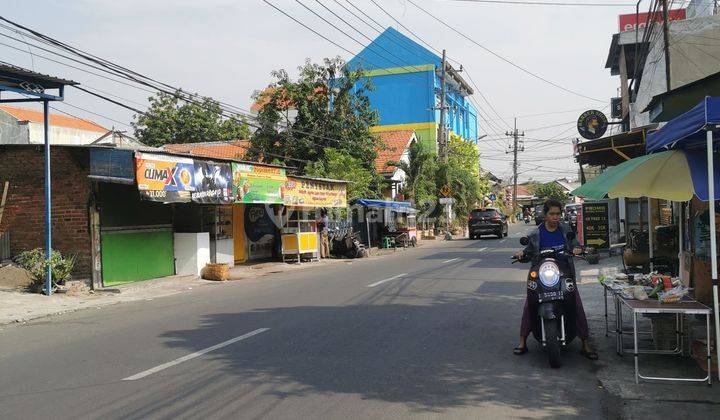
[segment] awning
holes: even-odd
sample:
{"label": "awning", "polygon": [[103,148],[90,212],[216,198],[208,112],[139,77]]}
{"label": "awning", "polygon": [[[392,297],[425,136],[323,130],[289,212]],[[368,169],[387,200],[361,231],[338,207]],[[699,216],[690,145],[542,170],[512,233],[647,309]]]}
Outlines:
{"label": "awning", "polygon": [[[703,101],[690,110],[674,119],[669,122],[660,129],[648,136],[645,150],[649,153],[667,149],[678,148],[688,149],[705,146],[706,142],[706,126],[720,124],[720,97],[708,97],[703,98]],[[717,142],[713,148],[717,149]]]}
{"label": "awning", "polygon": [[699,103],[707,96],[713,96],[720,95],[720,72],[718,72],[706,77],[654,96],[643,112],[649,112],[651,122],[658,122],[669,121],[679,116]]}
{"label": "awning", "polygon": [[386,201],[382,200],[364,199],[357,199],[353,204],[367,207],[376,208],[388,208],[399,213],[413,213],[417,211],[416,209],[412,208],[410,202]]}
{"label": "awning", "polygon": [[647,132],[656,128],[656,123],[626,132],[613,135],[594,140],[585,141],[577,144],[577,161],[582,165],[584,164],[596,166],[611,166],[616,165],[628,160],[645,154],[645,138]]}
{"label": "awning", "polygon": [[[625,197],[632,198],[646,197],[676,201],[689,201],[694,195],[704,201],[708,201],[707,160],[704,150],[699,149],[694,150],[679,150],[665,151],[636,158],[609,169],[572,191],[572,195],[594,199]],[[717,190],[720,185],[720,173],[716,173],[713,180]],[[718,154],[714,153],[715,161],[718,161]]]}

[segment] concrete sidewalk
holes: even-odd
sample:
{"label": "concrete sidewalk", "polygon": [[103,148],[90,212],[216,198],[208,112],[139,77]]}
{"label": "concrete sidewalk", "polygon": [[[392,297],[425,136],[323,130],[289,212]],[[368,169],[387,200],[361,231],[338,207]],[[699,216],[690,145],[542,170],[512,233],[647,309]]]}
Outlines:
{"label": "concrete sidewalk", "polygon": [[[96,290],[76,293],[57,293],[49,297],[43,295],[15,290],[0,289],[0,326],[10,324],[21,323],[40,318],[91,308],[99,308],[110,305],[141,300],[148,300],[190,292],[194,289],[211,285],[217,282],[202,279],[197,276],[170,276],[125,284]],[[239,265],[230,270],[230,281],[239,281],[257,278],[273,274],[317,268],[340,263],[352,263],[353,259],[321,259],[323,260],[300,263],[263,262]],[[369,259],[377,259],[412,251],[414,248],[382,249],[371,249]],[[423,246],[432,246],[435,241],[424,241]]]}
{"label": "concrete sidewalk", "polygon": [[[602,258],[598,265],[589,265],[583,261],[576,263],[580,280],[579,287],[591,332],[592,346],[599,352],[599,359],[595,364],[599,387],[603,387],[618,399],[618,412],[622,418],[647,418],[651,416],[665,416],[661,413],[682,412],[683,408],[694,407],[707,413],[707,419],[720,415],[720,392],[718,392],[717,373],[712,377],[714,384],[711,388],[705,384],[692,384],[676,382],[641,382],[635,385],[634,370],[634,359],[632,354],[618,355],[615,348],[617,338],[611,333],[605,336],[604,298],[602,286],[598,282],[598,275],[622,266],[619,256]],[[643,354],[640,358],[641,372],[646,375],[677,377],[704,377],[705,373],[692,358],[673,355],[651,355]],[[650,330],[650,321],[643,317],[639,326],[640,330]],[[609,317],[613,323],[614,313],[611,300],[609,300]],[[652,346],[652,341],[645,339],[642,343],[643,349]],[[632,343],[631,334],[625,340],[625,348],[630,347]],[[695,328],[691,340],[702,337]],[[625,313],[624,318],[627,329],[630,317]],[[699,323],[693,318],[687,317],[688,322]],[[701,322],[704,328],[704,317]]]}

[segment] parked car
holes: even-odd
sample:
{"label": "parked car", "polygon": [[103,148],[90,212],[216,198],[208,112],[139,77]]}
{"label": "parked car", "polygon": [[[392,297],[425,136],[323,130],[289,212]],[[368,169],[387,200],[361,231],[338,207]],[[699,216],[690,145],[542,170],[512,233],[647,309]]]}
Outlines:
{"label": "parked car", "polygon": [[484,209],[475,209],[470,212],[468,224],[469,230],[469,238],[472,239],[478,238],[483,235],[487,235],[492,234],[497,235],[499,239],[508,235],[508,227],[507,216],[501,213],[498,209],[490,208]]}

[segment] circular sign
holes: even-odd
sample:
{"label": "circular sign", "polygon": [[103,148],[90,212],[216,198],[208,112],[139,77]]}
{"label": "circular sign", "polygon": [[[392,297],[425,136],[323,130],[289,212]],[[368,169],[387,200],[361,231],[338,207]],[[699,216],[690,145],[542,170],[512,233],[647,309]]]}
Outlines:
{"label": "circular sign", "polygon": [[608,125],[607,117],[600,111],[596,110],[587,110],[578,118],[577,125],[579,134],[586,139],[596,139],[602,137],[606,132]]}

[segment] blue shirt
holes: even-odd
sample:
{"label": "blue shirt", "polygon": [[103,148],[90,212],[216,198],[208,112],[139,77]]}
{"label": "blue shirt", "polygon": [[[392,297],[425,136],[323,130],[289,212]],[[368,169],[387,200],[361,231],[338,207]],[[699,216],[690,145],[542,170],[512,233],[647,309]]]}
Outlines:
{"label": "blue shirt", "polygon": [[545,223],[542,223],[539,227],[539,242],[540,250],[551,249],[563,249],[565,245],[565,239],[559,226],[555,231],[551,232],[546,229]]}

